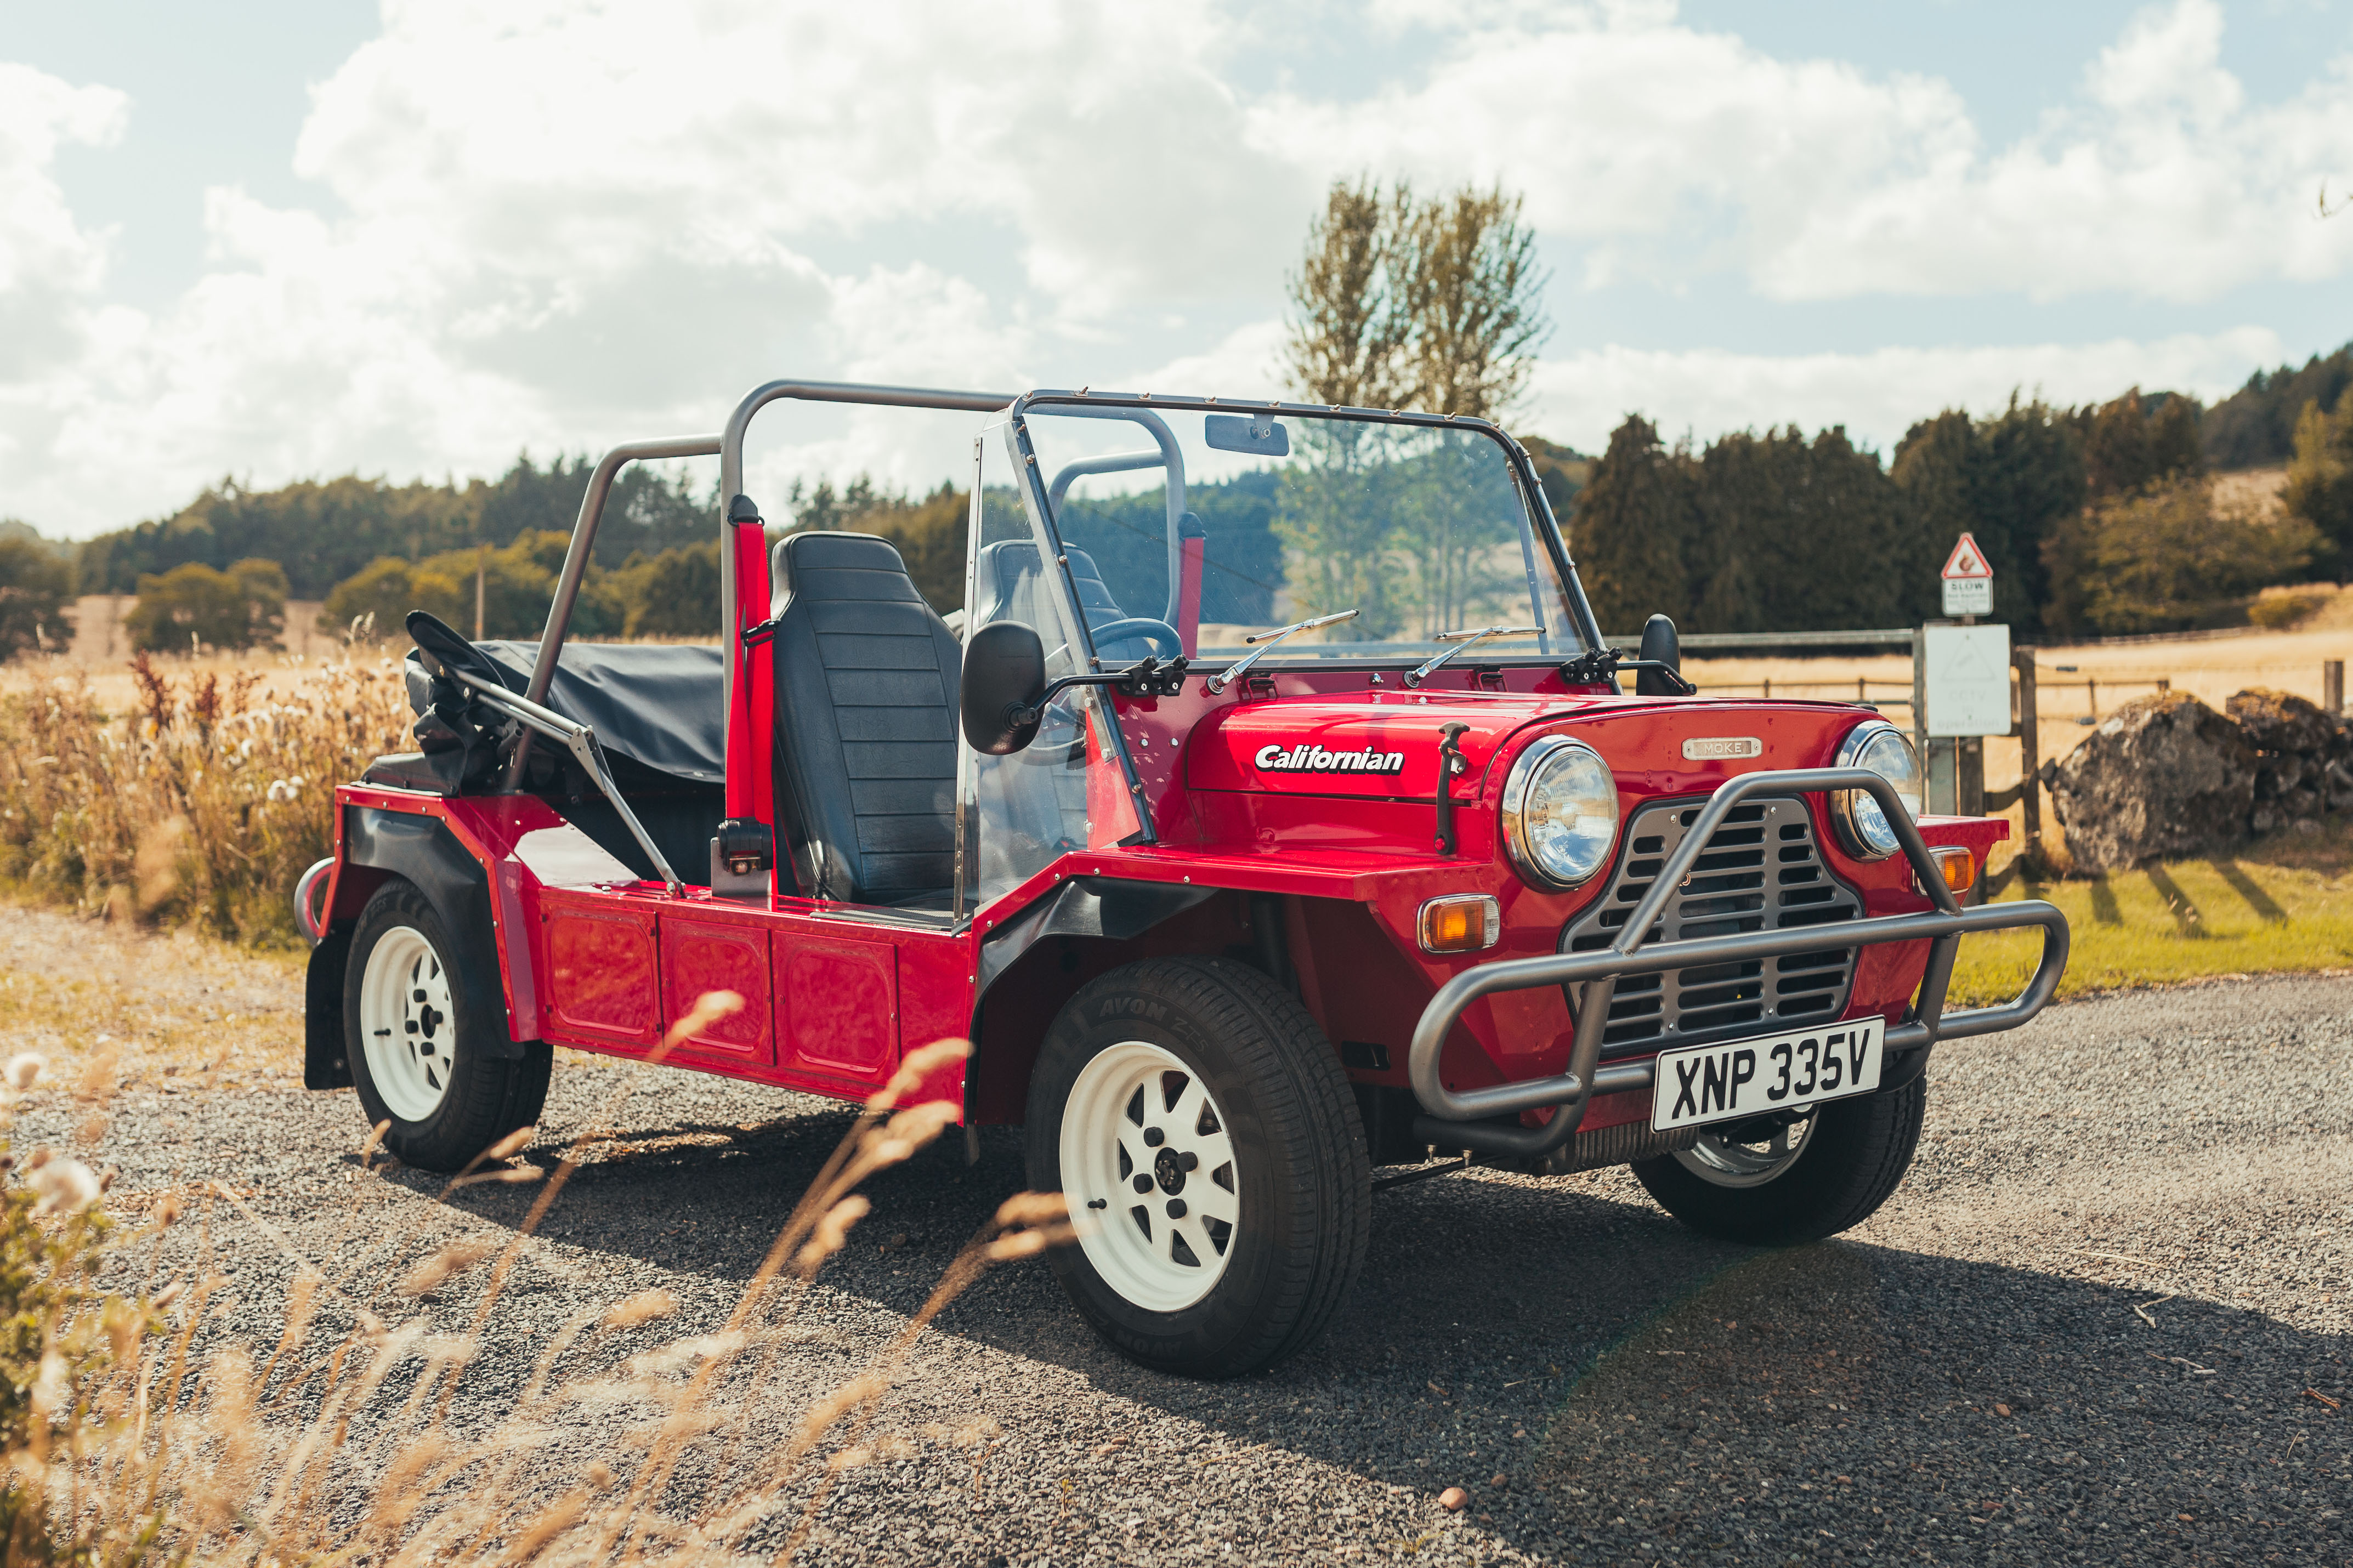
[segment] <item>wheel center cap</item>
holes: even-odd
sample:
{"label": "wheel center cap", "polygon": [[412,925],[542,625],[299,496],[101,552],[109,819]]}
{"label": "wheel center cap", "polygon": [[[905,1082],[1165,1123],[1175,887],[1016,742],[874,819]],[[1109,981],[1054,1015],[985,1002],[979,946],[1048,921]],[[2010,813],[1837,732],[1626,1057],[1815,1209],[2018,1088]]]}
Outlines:
{"label": "wheel center cap", "polygon": [[1186,1173],[1178,1155],[1175,1150],[1164,1147],[1154,1161],[1154,1173],[1158,1185],[1166,1193],[1172,1195],[1181,1192],[1186,1184]]}

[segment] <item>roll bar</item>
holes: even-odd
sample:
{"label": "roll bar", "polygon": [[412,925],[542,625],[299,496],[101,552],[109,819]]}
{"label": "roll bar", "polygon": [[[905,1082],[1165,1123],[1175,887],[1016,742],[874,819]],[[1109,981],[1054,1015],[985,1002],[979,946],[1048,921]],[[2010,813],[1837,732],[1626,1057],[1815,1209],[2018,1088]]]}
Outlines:
{"label": "roll bar", "polygon": [[[720,514],[723,548],[721,579],[723,642],[730,643],[737,631],[736,584],[726,549],[733,500],[743,489],[743,440],[752,416],[767,402],[785,399],[989,413],[1008,406],[1014,395],[874,384],[784,380],[763,384],[743,396],[721,434],[659,438],[626,443],[607,450],[594,470],[569,543],[524,696],[533,706],[543,705],[570,624],[606,502],[619,469],[628,462],[715,455],[721,458]],[[510,792],[520,789],[533,735],[527,728],[508,767],[501,787]],[[734,658],[733,647],[723,663],[724,709],[731,742],[735,721],[733,700]]]}
{"label": "roll bar", "polygon": [[779,399],[994,414],[1012,404],[1015,395],[881,384],[781,380],[763,384],[744,395],[728,418],[719,441],[722,560],[721,584],[722,636],[728,651],[723,661],[727,755],[733,757],[739,716],[733,696],[741,630],[734,572],[725,569],[733,557],[727,547],[733,525],[729,519],[733,499],[744,489],[744,440],[752,417],[767,404]]}
{"label": "roll bar", "polygon": [[[619,469],[628,462],[717,454],[721,438],[715,436],[690,436],[625,443],[607,451],[593,471],[567,550],[525,692],[526,700],[535,705],[543,704],[590,557],[605,503]],[[520,788],[535,731],[524,729],[501,786],[509,793]]]}

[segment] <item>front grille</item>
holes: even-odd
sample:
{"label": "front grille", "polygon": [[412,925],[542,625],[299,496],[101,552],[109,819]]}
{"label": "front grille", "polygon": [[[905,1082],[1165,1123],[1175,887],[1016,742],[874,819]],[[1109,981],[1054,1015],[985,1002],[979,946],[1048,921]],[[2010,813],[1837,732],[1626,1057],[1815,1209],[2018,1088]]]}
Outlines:
{"label": "front grille", "polygon": [[[1861,898],[1834,877],[1820,855],[1810,815],[1797,798],[1751,802],[1735,809],[1695,860],[1683,888],[1668,900],[1644,944],[1770,930],[1789,930],[1861,917]],[[1603,1037],[1605,1058],[1836,1018],[1847,999],[1855,950],[1843,949],[1622,977],[1616,985]],[[1625,832],[1621,858],[1607,893],[1564,930],[1560,945],[1564,953],[1601,950],[1615,940],[1702,808],[1696,802],[1651,804],[1637,811]],[[1567,987],[1572,1011],[1579,1007],[1582,986]]]}

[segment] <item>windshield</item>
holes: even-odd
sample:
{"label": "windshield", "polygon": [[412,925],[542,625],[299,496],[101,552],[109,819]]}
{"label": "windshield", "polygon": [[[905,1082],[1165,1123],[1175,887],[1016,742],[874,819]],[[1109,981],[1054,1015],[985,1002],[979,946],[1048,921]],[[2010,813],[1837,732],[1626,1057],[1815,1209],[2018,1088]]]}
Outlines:
{"label": "windshield", "polygon": [[1148,655],[1225,660],[1250,651],[1243,639],[1313,617],[1345,616],[1285,637],[1266,664],[1338,660],[1417,662],[1451,651],[1472,664],[1562,659],[1588,647],[1547,531],[1531,518],[1503,443],[1483,427],[1396,422],[1184,400],[1075,402],[1043,395],[1002,428],[1013,470],[1036,473],[1023,498],[1055,538],[1086,622],[1094,666],[1113,668]]}

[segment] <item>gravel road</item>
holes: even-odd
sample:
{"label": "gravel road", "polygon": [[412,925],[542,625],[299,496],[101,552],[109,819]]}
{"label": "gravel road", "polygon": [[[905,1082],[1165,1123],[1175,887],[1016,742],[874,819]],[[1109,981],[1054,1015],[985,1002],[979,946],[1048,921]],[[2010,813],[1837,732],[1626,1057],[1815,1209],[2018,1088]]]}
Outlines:
{"label": "gravel road", "polygon": [[[1379,1559],[1697,1563],[1861,1558],[1982,1562],[2351,1562],[2353,1320],[2353,978],[2276,978],[2117,995],[2056,1007],[2027,1030],[1938,1052],[1920,1162],[1881,1215],[1844,1238],[1781,1253],[1715,1244],[1681,1231],[1621,1171],[1539,1181],[1482,1172],[1440,1177],[1381,1195],[1366,1275],[1325,1342],[1272,1373],[1210,1385],[1144,1373],[1100,1348],[1035,1261],[997,1271],[944,1312],[881,1415],[902,1455],[847,1474],[801,1559],[827,1563],[1287,1562]],[[661,1285],[685,1304],[663,1337],[721,1321],[846,1118],[818,1102],[681,1072],[648,1073],[619,1120],[628,1142],[579,1172],[525,1257],[464,1394],[491,1405],[511,1396],[546,1328],[586,1305]],[[361,1291],[452,1237],[511,1235],[533,1189],[475,1186],[438,1203],[433,1177],[359,1178],[353,1098],[250,1084],[239,1089],[126,1094],[103,1141],[124,1208],[173,1184],[217,1177],[294,1247]],[[798,1312],[778,1388],[804,1400],[839,1384],[912,1312],[959,1243],[1021,1178],[1017,1136],[991,1131],[976,1168],[943,1149],[871,1184],[876,1210]],[[289,1265],[279,1243],[225,1205],[210,1229],[250,1338],[274,1341]],[[535,1160],[544,1165],[619,1079],[610,1066],[562,1065]],[[16,1142],[67,1142],[80,1111],[35,1098]],[[543,1458],[579,1470],[611,1445],[589,1420]],[[462,1327],[475,1297],[452,1286],[412,1308]],[[1435,1501],[1451,1485],[1471,1494],[1460,1514]]]}

